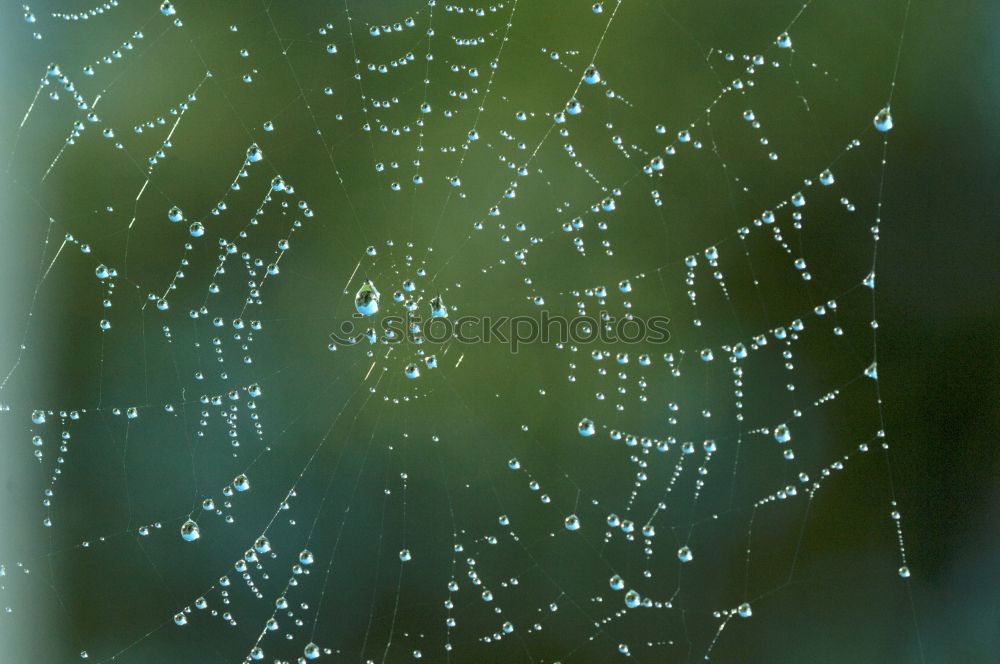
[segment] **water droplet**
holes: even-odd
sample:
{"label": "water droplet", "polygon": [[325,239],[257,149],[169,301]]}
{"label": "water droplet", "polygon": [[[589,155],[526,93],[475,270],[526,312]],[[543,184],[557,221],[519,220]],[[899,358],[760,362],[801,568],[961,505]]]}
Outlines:
{"label": "water droplet", "polygon": [[189,542],[194,541],[200,538],[200,529],[198,525],[195,521],[188,518],[181,527],[181,535],[184,540]]}
{"label": "water droplet", "polygon": [[791,439],[791,435],[789,429],[786,424],[781,424],[775,427],[773,434],[776,441],[780,443],[786,443]]}
{"label": "water droplet", "polygon": [[887,107],[880,110],[874,118],[873,122],[876,129],[882,132],[887,132],[893,128],[893,120],[888,107]]}
{"label": "water droplet", "polygon": [[355,298],[355,307],[358,312],[365,316],[372,316],[378,312],[378,303],[380,295],[374,284],[371,280],[366,280],[358,291]]}
{"label": "water droplet", "polygon": [[431,312],[432,318],[447,318],[448,314],[448,310],[443,301],[441,295],[438,295],[430,300]]}

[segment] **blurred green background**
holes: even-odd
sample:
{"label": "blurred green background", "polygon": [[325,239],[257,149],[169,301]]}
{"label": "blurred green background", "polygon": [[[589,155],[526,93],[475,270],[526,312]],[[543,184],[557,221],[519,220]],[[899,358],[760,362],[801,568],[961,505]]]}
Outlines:
{"label": "blurred green background", "polygon": [[[595,61],[608,86],[580,89],[584,112],[545,140],[522,179],[499,156],[522,165],[572,91],[614,8],[595,15],[588,2],[518,2],[495,76],[490,73],[513,3],[479,17],[435,7],[431,65],[425,69],[427,5],[392,1],[342,4],[176,3],[179,29],[151,3],[124,3],[86,21],[65,22],[49,14],[85,10],[50,3],[0,10],[0,154],[4,158],[0,373],[16,367],[1,391],[3,510],[0,661],[106,661],[241,662],[254,643],[306,538],[318,562],[289,597],[296,615],[262,643],[268,658],[296,659],[309,639],[338,652],[333,661],[444,660],[446,580],[458,578],[451,661],[614,661],[623,642],[639,662],[703,659],[719,627],[712,613],[751,600],[754,617],[730,622],[710,650],[717,662],[993,662],[1000,644],[997,341],[997,12],[996,5],[913,2],[902,43],[884,185],[879,174],[883,144],[870,119],[886,102],[903,25],[905,2],[812,2],[792,24],[793,54],[772,45],[800,9],[799,2],[622,2]],[[615,396],[617,364],[596,375],[588,350],[532,345],[513,357],[500,345],[437,349],[443,368],[410,382],[401,375],[407,349],[379,363],[371,380],[364,348],[327,349],[327,334],[352,313],[351,296],[363,277],[373,278],[386,297],[409,277],[465,315],[531,314],[535,294],[554,312],[572,315],[584,287],[608,286],[608,308],[623,312],[615,283],[632,276],[634,312],[671,316],[672,341],[651,354],[732,343],[789,321],[836,296],[844,338],[829,334],[830,320],[809,319],[790,375],[774,348],[746,362],[745,424],[735,423],[729,362],[687,366],[675,380],[658,360],[648,372],[631,365],[628,395]],[[701,496],[692,508],[695,472],[687,467],[658,529],[652,564],[636,544],[604,543],[603,517],[624,509],[638,469],[605,433],[584,442],[574,431],[580,417],[640,435],[720,442]],[[772,442],[744,432],[809,410],[795,430],[797,460],[810,473],[857,448],[879,428],[872,381],[851,381],[872,361],[869,292],[856,287],[871,266],[871,232],[879,199],[883,202],[877,273],[878,366],[891,464],[879,451],[851,457],[811,500],[765,506],[754,515],[750,571],[745,554],[752,503],[797,479]],[[742,243],[735,232],[830,166],[838,179],[831,190],[807,187],[802,233],[792,230],[787,207],[778,212],[792,255],[761,230]],[[229,259],[220,296],[207,295],[222,237],[266,261],[283,236],[292,246],[244,316],[249,276],[238,254]],[[197,398],[259,383],[260,438],[241,405],[238,458],[215,408],[204,427]],[[189,545],[175,534],[188,513],[247,468],[254,488],[233,500],[234,524],[196,512],[203,538]],[[296,494],[268,532],[279,558],[254,575],[262,600],[231,569],[294,485]],[[621,608],[606,579],[615,571],[652,597],[675,603],[593,625]],[[48,63],[58,63],[101,119],[89,124],[54,78],[20,126]],[[681,144],[661,180],[636,174],[670,136],[690,123],[701,150]],[[648,516],[673,472],[674,458],[653,457],[633,518]],[[36,408],[85,411],[57,464],[58,416],[39,428],[29,422]],[[160,147],[176,108],[202,82],[139,202],[147,157]],[[252,141],[265,151],[218,216],[207,214],[225,195]],[[903,582],[889,503],[891,480],[902,513],[910,580]],[[181,629],[170,618],[201,594],[238,626],[196,611]],[[730,297],[723,299],[700,253],[717,245]],[[165,219],[172,204],[209,228],[198,240]],[[105,314],[96,264],[118,268],[113,307]],[[585,214],[603,188],[623,187],[612,216]],[[697,312],[688,303],[683,258],[699,253]],[[140,30],[134,49],[85,77],[83,70]],[[246,351],[228,320],[241,316],[264,324]],[[503,614],[480,600],[466,574],[470,556]],[[166,313],[147,302],[147,292],[162,293],[188,257]],[[417,27],[372,39],[367,28],[410,17]],[[279,173],[296,191],[261,205],[269,181]],[[521,186],[498,218],[486,215],[514,178]],[[232,578],[231,605],[206,590],[225,572]],[[741,56],[759,54],[782,65],[748,74]],[[423,133],[414,124],[427,70],[429,113]],[[705,108],[737,77],[756,85],[718,99],[706,123]],[[681,574],[673,552],[687,541],[697,557]],[[77,119],[87,127],[45,175]],[[517,625],[513,637],[483,644],[505,619]],[[56,465],[61,467],[50,512],[40,505]],[[790,261],[804,255],[815,280],[803,283]],[[382,75],[365,67],[407,57],[415,59]],[[135,135],[132,126],[163,115],[169,124]],[[813,399],[843,386],[833,404],[810,410]],[[33,431],[45,437],[43,463],[32,458]],[[579,213],[587,222],[578,234],[557,229]],[[541,482],[551,506],[526,489],[529,476]],[[571,511],[584,521],[578,534],[561,528]],[[648,377],[648,403],[635,398],[639,374]],[[668,424],[667,402],[681,403],[680,424]],[[464,156],[461,147],[473,125],[481,137]],[[740,117],[749,107],[762,123],[755,132]],[[145,539],[135,531],[156,521],[163,529]],[[211,313],[195,322],[186,313],[204,303]],[[380,252],[354,272],[369,244]],[[406,546],[414,559],[401,567],[396,553]],[[570,243],[579,235],[587,245],[586,259]],[[138,406],[136,421],[111,413]],[[516,541],[497,522],[509,514]],[[398,138],[378,128],[411,127]],[[483,46],[455,44],[482,35]]]}

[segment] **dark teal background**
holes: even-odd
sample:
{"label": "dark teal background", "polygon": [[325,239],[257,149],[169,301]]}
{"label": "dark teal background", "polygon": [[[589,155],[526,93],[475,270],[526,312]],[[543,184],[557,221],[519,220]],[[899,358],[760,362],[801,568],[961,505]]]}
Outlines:
{"label": "dark teal background", "polygon": [[[905,2],[812,2],[791,28],[794,56],[772,45],[801,7],[798,2],[623,2],[596,58],[601,74],[628,104],[602,99],[603,87],[580,90],[585,112],[544,141],[528,178],[516,178],[497,155],[524,161],[577,81],[540,49],[558,50],[569,67],[585,67],[613,7],[595,17],[587,2],[520,1],[478,127],[481,137],[461,163],[461,190],[448,186],[462,156],[438,148],[462,145],[479,103],[458,101],[449,91],[485,89],[510,1],[482,20],[437,9],[421,189],[413,193],[414,134],[397,139],[378,133],[376,119],[411,127],[423,94],[426,5],[397,2],[350,4],[365,94],[400,104],[367,111],[376,131],[366,134],[342,4],[178,3],[179,30],[150,3],[126,3],[85,23],[63,24],[47,14],[84,8],[32,4],[39,23],[28,27],[14,3],[0,13],[2,256],[0,375],[18,365],[0,396],[2,519],[0,608],[0,662],[102,661],[231,662],[246,657],[315,518],[313,577],[289,598],[310,605],[293,642],[273,633],[262,643],[269,657],[297,658],[308,637],[326,564],[337,549],[314,640],[349,661],[444,660],[446,581],[457,577],[453,662],[615,661],[622,641],[641,662],[700,660],[719,627],[712,613],[751,599],[754,617],[729,623],[710,653],[717,662],[993,662],[1000,644],[997,344],[997,5],[914,2],[905,25],[883,184],[882,141],[870,119],[886,102],[903,27]],[[878,429],[873,382],[852,380],[871,362],[870,292],[856,287],[871,266],[871,233],[879,199],[883,202],[877,273],[878,363],[890,462],[879,451],[851,460],[818,491],[806,517],[803,498],[762,508],[754,519],[750,575],[744,566],[751,504],[796,479],[765,437],[744,436],[736,474],[731,378],[722,354],[709,369],[690,361],[680,379],[632,365],[625,413],[614,413],[616,379],[596,377],[589,353],[533,344],[512,357],[501,344],[450,349],[439,371],[408,382],[394,356],[364,382],[371,363],[358,348],[327,352],[327,333],[351,314],[351,296],[365,275],[387,296],[422,263],[448,304],[469,315],[535,314],[528,297],[540,293],[555,313],[576,312],[575,289],[604,284],[619,314],[618,279],[633,276],[635,312],[671,316],[672,342],[652,354],[721,345],[782,324],[837,296],[845,337],[837,342],[814,317],[795,352],[794,396],[777,353],[746,362],[746,429],[772,425],[831,389],[850,386],[796,428],[796,454],[812,475]],[[643,583],[640,546],[602,545],[606,513],[622,510],[637,471],[623,445],[574,433],[584,415],[609,428],[683,440],[719,439],[720,450],[693,512],[694,472],[687,467],[656,537],[653,580]],[[205,299],[221,236],[262,257],[284,236],[292,247],[245,317],[264,321],[248,367],[230,337],[250,279],[235,256],[211,312],[228,320],[221,332],[186,316]],[[754,230],[744,249],[734,232],[831,163],[838,179],[834,193],[807,187],[803,233],[781,226],[816,278],[805,285],[767,232]],[[214,411],[206,438],[195,437],[201,406],[161,408],[259,381],[263,444],[241,410],[238,460]],[[67,94],[55,105],[42,94],[23,129],[18,128],[48,62],[59,62],[100,115],[43,179],[77,115]],[[49,417],[44,464],[31,458],[31,410],[81,409],[52,504],[53,529],[40,526],[59,428]],[[294,482],[298,493],[269,534],[278,555],[256,600],[232,569]],[[234,499],[235,525],[198,513],[203,535],[193,546],[175,535],[190,508],[217,492],[260,453],[250,472],[254,489]],[[145,158],[159,147],[164,130],[133,134],[130,127],[177,105],[201,79],[211,69],[134,213]],[[171,204],[200,219],[220,200],[252,140],[266,153],[199,241],[165,219]],[[764,68],[750,94],[721,99],[707,129],[702,111],[747,64],[725,64],[718,51],[776,57],[782,68]],[[593,214],[579,234],[557,229],[605,194],[566,156],[565,142],[608,188],[628,182],[603,235]],[[230,605],[237,628],[197,612],[182,630],[170,619],[225,572],[233,579]],[[606,580],[616,571],[656,598],[674,597],[675,610],[640,610],[599,629],[592,624],[622,607]],[[652,131],[662,121],[671,135],[697,118],[692,133],[705,147],[679,146],[662,179],[649,184],[638,169],[666,140]],[[188,239],[196,246],[166,315],[143,303],[171,281]],[[237,236],[279,172],[296,190],[270,204],[248,239]],[[911,580],[901,581],[895,530],[889,518],[890,481],[900,504]],[[656,456],[637,515],[656,503],[675,463]],[[696,252],[702,262],[697,283],[702,328],[693,327],[682,258]],[[505,611],[497,617],[472,589],[463,562],[471,555]],[[111,314],[102,313],[98,261],[120,270]],[[717,245],[732,300],[722,299],[700,255]],[[145,35],[120,62],[79,72],[137,30]],[[418,26],[400,35],[369,38],[367,22],[392,23],[411,15]],[[696,562],[680,574],[673,553],[692,525]],[[385,76],[363,70],[409,51],[416,61]],[[765,150],[739,115],[752,107],[772,144]],[[95,247],[90,256],[69,243],[38,286],[66,232]],[[521,186],[498,218],[486,216],[513,177]],[[210,344],[224,337],[229,380],[219,379]],[[513,620],[516,635],[486,647],[476,639]],[[306,200],[316,216],[288,235],[297,201]],[[342,292],[368,244],[380,251]],[[492,33],[485,46],[455,46],[450,38]],[[529,473],[554,500],[546,507],[526,488]],[[680,401],[685,419],[672,429],[663,405]],[[649,403],[634,399],[638,374],[649,377]],[[575,510],[585,527],[567,534],[561,519]],[[448,72],[451,63],[478,66],[479,78]],[[99,136],[112,124],[128,155]],[[131,423],[109,410],[130,405],[142,411]],[[624,160],[609,138],[618,132],[633,156]],[[156,521],[164,530],[139,539],[137,526]],[[453,531],[466,548],[452,572]],[[397,553],[405,545],[415,557],[400,570]],[[517,248],[529,248],[527,268],[512,260]],[[587,242],[586,260],[570,243],[575,234]],[[496,523],[508,513],[518,542]],[[537,113],[523,125],[512,118],[518,109]],[[656,187],[666,203],[654,209],[648,189]],[[97,322],[107,314],[114,327],[101,336]],[[851,215],[836,200],[842,194],[858,207]],[[525,471],[506,470],[515,455]]]}

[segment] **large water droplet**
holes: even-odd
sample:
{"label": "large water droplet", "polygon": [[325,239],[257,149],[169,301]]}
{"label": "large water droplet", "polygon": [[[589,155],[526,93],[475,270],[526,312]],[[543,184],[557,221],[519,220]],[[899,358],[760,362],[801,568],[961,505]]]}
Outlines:
{"label": "large water droplet", "polygon": [[372,316],[378,312],[378,303],[380,296],[378,291],[371,280],[366,280],[358,291],[355,298],[355,305],[357,312],[365,316]]}
{"label": "large water droplet", "polygon": [[877,130],[883,132],[887,132],[893,128],[893,120],[888,107],[887,107],[880,110],[873,120],[874,125]]}
{"label": "large water droplet", "polygon": [[448,314],[448,310],[443,301],[441,295],[438,295],[430,300],[432,318],[447,318]]}
{"label": "large water droplet", "polygon": [[791,440],[791,435],[788,426],[785,424],[781,424],[774,428],[773,434],[775,439],[780,443],[785,443]]}
{"label": "large water droplet", "polygon": [[190,542],[199,539],[200,535],[200,530],[198,524],[194,521],[188,518],[181,527],[181,535],[184,540]]}

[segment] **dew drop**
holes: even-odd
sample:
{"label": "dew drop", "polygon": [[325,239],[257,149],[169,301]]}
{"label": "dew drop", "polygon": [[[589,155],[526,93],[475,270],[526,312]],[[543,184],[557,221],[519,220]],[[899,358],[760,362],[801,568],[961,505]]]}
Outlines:
{"label": "dew drop", "polygon": [[881,132],[887,132],[894,127],[893,120],[888,107],[887,107],[880,110],[874,118],[873,122],[876,129]]}
{"label": "dew drop", "polygon": [[190,542],[194,541],[200,538],[200,529],[198,525],[195,521],[188,518],[181,527],[181,535],[184,540]]}

